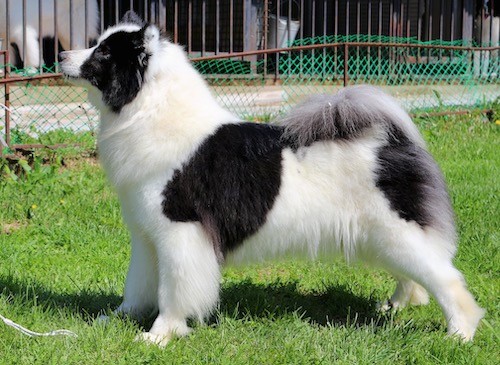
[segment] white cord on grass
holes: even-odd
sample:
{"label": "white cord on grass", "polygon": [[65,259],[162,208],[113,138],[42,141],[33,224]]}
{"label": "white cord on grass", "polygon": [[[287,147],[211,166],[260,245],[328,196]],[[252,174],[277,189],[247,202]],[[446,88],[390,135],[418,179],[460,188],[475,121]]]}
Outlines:
{"label": "white cord on grass", "polygon": [[54,336],[60,336],[58,335],[64,336],[79,337],[73,332],[65,329],[50,331],[51,332],[41,333],[32,331],[20,325],[5,317],[0,314],[0,318],[6,325],[11,327],[30,337]]}

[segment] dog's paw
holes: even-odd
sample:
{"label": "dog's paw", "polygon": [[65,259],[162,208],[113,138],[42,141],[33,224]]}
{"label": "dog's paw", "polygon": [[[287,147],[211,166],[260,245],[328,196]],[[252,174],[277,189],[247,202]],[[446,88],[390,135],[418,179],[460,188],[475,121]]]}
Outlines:
{"label": "dog's paw", "polygon": [[382,313],[393,312],[397,311],[403,307],[404,306],[400,306],[398,302],[393,302],[390,300],[385,300],[387,301],[378,302],[376,308],[377,312]]}
{"label": "dog's paw", "polygon": [[376,311],[380,313],[384,313],[389,312],[392,308],[392,307],[389,301],[380,301],[382,302],[377,302],[376,307]]}
{"label": "dog's paw", "polygon": [[40,73],[39,71],[36,67],[32,66],[28,66],[24,68],[24,73],[28,76],[34,76]]}
{"label": "dog's paw", "polygon": [[189,335],[192,331],[192,329],[185,325],[183,326],[178,326],[174,330],[168,329],[170,330],[163,329],[165,332],[158,334],[151,332],[145,332],[138,334],[135,338],[135,342],[144,342],[150,344],[154,344],[160,347],[165,347],[171,339],[185,336]]}
{"label": "dog's paw", "polygon": [[135,341],[138,342],[144,342],[148,344],[152,344],[156,345],[160,347],[165,347],[172,338],[174,334],[163,334],[159,335],[153,334],[149,332],[144,332],[139,334],[135,337]]}

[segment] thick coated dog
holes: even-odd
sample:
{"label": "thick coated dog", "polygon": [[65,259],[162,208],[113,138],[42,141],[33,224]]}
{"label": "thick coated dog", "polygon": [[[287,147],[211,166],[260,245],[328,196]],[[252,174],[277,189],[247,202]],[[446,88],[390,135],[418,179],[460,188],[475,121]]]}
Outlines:
{"label": "thick coated dog", "polygon": [[268,259],[282,254],[313,258],[342,254],[349,260],[360,259],[387,269],[399,281],[395,293],[383,308],[403,307],[408,304],[427,304],[429,291],[440,304],[448,323],[448,332],[467,340],[472,339],[483,312],[467,289],[463,277],[451,262],[457,249],[453,214],[443,177],[411,119],[392,98],[373,87],[364,86],[345,88],[335,95],[316,96],[296,107],[276,125],[245,123],[218,105],[204,81],[190,63],[181,47],[163,39],[155,25],[145,25],[129,13],[121,23],[107,30],[92,49],[61,53],[62,70],[67,77],[88,87],[90,100],[101,112],[98,146],[101,162],[121,201],[123,216],[131,234],[132,256],[126,281],[124,299],[116,312],[133,316],[142,316],[156,309],[159,313],[150,331],[141,335],[144,339],[164,345],[174,335],[189,334],[186,318],[204,319],[215,308],[219,298],[221,265],[227,262]]}
{"label": "thick coated dog", "polygon": [[[13,44],[17,47],[20,59],[24,63],[24,67],[39,67],[40,59],[40,49],[39,38],[55,37],[55,20],[57,20],[57,36],[64,49],[69,50],[71,45],[76,49],[82,49],[86,47],[86,40],[98,38],[99,20],[98,4],[96,0],[72,0],[71,5],[69,0],[62,1],[46,0],[27,0],[25,10],[22,0],[1,0],[0,5],[0,38],[6,38],[7,27],[9,23],[10,39],[10,54],[15,55]],[[7,21],[7,3],[9,13],[8,24]],[[27,17],[23,20],[23,12]],[[54,10],[54,3],[58,5]]]}

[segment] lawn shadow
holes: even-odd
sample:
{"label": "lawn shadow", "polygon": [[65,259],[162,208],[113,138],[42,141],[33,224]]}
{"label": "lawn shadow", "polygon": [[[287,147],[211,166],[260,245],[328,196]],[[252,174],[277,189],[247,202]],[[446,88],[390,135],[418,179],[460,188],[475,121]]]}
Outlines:
{"label": "lawn shadow", "polygon": [[[238,319],[251,318],[280,318],[296,313],[306,321],[322,326],[329,325],[343,325],[348,323],[362,325],[375,322],[380,325],[385,320],[375,312],[375,301],[370,298],[356,296],[347,288],[343,286],[333,286],[325,288],[322,292],[302,293],[298,288],[296,283],[273,283],[265,285],[259,285],[246,280],[236,284],[225,285],[221,292],[221,299],[219,309],[221,315]],[[66,293],[56,292],[32,281],[22,282],[12,277],[0,277],[0,293],[14,298],[27,306],[40,305],[44,308],[59,310],[68,310],[80,315],[86,320],[91,321],[104,312],[117,308],[121,301],[121,296],[110,293],[82,290],[78,292]],[[155,317],[154,315],[139,322],[140,326],[146,330],[150,328]],[[211,322],[216,322],[216,318],[212,318]]]}
{"label": "lawn shadow", "polygon": [[353,294],[351,290],[343,286],[330,286],[319,292],[304,293],[299,290],[297,283],[258,285],[249,281],[227,286],[222,290],[220,312],[225,315],[241,319],[249,316],[253,318],[279,318],[295,313],[308,322],[322,326],[329,325],[359,324],[361,325],[376,322],[381,325],[384,319],[376,311],[376,302],[371,298],[361,297]]}
{"label": "lawn shadow", "polygon": [[89,319],[94,318],[105,311],[117,307],[121,301],[121,296],[109,293],[90,291],[85,289],[78,292],[55,292],[34,281],[22,282],[10,276],[5,277],[0,277],[0,294],[10,296],[17,302],[20,301],[27,306],[33,306],[34,303],[48,309],[66,309],[80,315],[85,318]]}

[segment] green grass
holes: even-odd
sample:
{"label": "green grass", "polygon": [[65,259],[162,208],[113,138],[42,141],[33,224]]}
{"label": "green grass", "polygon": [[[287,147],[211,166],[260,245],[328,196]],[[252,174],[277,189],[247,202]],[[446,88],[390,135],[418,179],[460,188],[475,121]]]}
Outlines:
{"label": "green grass", "polygon": [[[473,343],[463,344],[445,336],[445,321],[435,301],[424,307],[411,307],[395,314],[380,317],[375,311],[375,304],[392,293],[395,283],[386,273],[360,265],[349,267],[341,261],[331,263],[282,262],[224,270],[220,309],[206,325],[199,325],[190,337],[174,340],[164,349],[132,341],[141,328],[137,323],[114,318],[106,327],[93,320],[101,310],[109,311],[120,303],[129,256],[129,236],[121,220],[117,199],[93,158],[79,156],[78,151],[43,152],[16,182],[7,175],[0,179],[0,314],[36,331],[48,331],[62,327],[78,333],[78,338],[29,338],[0,323],[0,364],[375,364],[497,364],[499,359],[498,322],[500,285],[499,224],[500,169],[499,140],[500,126],[485,122],[481,116],[422,119],[417,121],[448,180],[459,227],[460,241],[456,264],[464,273],[471,291],[488,311]],[[43,158],[52,162],[42,165]]]}

